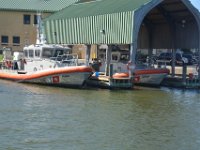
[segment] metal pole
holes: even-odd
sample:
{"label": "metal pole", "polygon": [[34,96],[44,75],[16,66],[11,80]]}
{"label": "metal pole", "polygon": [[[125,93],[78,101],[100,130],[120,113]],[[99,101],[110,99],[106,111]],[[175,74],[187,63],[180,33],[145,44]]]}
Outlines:
{"label": "metal pole", "polygon": [[175,75],[175,66],[176,54],[176,50],[174,49],[172,49],[172,63],[171,61],[172,65],[171,63],[172,71],[172,77],[176,76]]}
{"label": "metal pole", "polygon": [[[137,42],[134,42],[130,44],[130,61],[132,64],[136,64],[136,60],[137,46]],[[132,78],[133,76],[134,70],[133,69],[129,69],[129,77]]]}
{"label": "metal pole", "polygon": [[112,77],[113,75],[113,64],[110,64],[109,71],[109,77]]}
{"label": "metal pole", "polygon": [[186,82],[187,72],[187,65],[183,62],[182,76],[183,82],[185,83]]}
{"label": "metal pole", "polygon": [[107,49],[106,50],[106,62],[105,73],[107,77],[109,74],[109,70],[111,59],[111,51],[112,53],[111,45],[108,45]]}
{"label": "metal pole", "polygon": [[86,45],[86,53],[85,57],[86,61],[86,66],[89,66],[90,59],[90,55],[91,45]]}
{"label": "metal pole", "polygon": [[152,26],[149,30],[149,46],[148,53],[149,59],[147,63],[148,63],[148,66],[151,66],[152,64],[153,57],[152,59],[153,51],[153,31]]}

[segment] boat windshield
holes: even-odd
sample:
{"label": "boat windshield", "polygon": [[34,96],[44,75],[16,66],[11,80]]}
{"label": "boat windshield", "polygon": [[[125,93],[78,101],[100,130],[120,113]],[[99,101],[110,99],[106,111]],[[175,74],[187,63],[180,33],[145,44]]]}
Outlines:
{"label": "boat windshield", "polygon": [[42,55],[43,58],[55,58],[59,56],[61,56],[65,54],[69,54],[69,50],[67,49],[62,48],[64,49],[61,48],[43,48]]}
{"label": "boat windshield", "polygon": [[53,57],[54,52],[54,48],[43,48],[42,55],[43,58],[48,58]]}
{"label": "boat windshield", "polygon": [[39,53],[41,53],[40,50],[41,49],[36,49],[35,52],[35,57],[39,58],[41,54]]}
{"label": "boat windshield", "polygon": [[24,56],[27,57],[28,57],[28,50],[24,50]]}
{"label": "boat windshield", "polygon": [[34,57],[34,51],[35,50],[31,49],[29,51],[29,57],[32,58]]}

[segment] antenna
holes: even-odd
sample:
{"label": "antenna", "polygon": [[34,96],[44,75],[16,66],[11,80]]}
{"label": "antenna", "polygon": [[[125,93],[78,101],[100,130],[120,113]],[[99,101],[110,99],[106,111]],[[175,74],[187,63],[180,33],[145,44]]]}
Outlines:
{"label": "antenna", "polygon": [[37,35],[36,44],[45,44],[46,42],[43,30],[43,26],[41,17],[41,13],[39,12],[37,12]]}

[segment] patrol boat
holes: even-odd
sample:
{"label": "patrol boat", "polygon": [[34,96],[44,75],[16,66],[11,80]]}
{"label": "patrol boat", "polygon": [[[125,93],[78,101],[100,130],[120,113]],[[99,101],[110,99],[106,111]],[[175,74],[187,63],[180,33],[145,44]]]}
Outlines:
{"label": "patrol boat", "polygon": [[0,75],[0,79],[6,79],[15,81],[20,82],[27,82],[32,83],[52,85],[63,86],[77,86],[79,87],[83,85],[85,80],[92,74],[92,70],[90,66],[81,65],[78,61],[78,54],[71,54],[71,48],[57,45],[40,44],[38,45],[31,45],[23,48],[23,53],[18,52],[14,52],[14,58],[10,60],[11,56],[8,52],[4,52],[4,58],[1,66]]}

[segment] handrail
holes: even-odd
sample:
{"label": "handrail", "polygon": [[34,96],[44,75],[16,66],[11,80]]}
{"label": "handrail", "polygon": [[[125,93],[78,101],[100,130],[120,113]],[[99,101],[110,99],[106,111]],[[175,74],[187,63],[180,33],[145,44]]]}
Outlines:
{"label": "handrail", "polygon": [[66,54],[62,55],[58,55],[57,57],[52,57],[49,59],[53,60],[58,61],[62,63],[75,64],[77,67],[78,63],[78,54]]}

